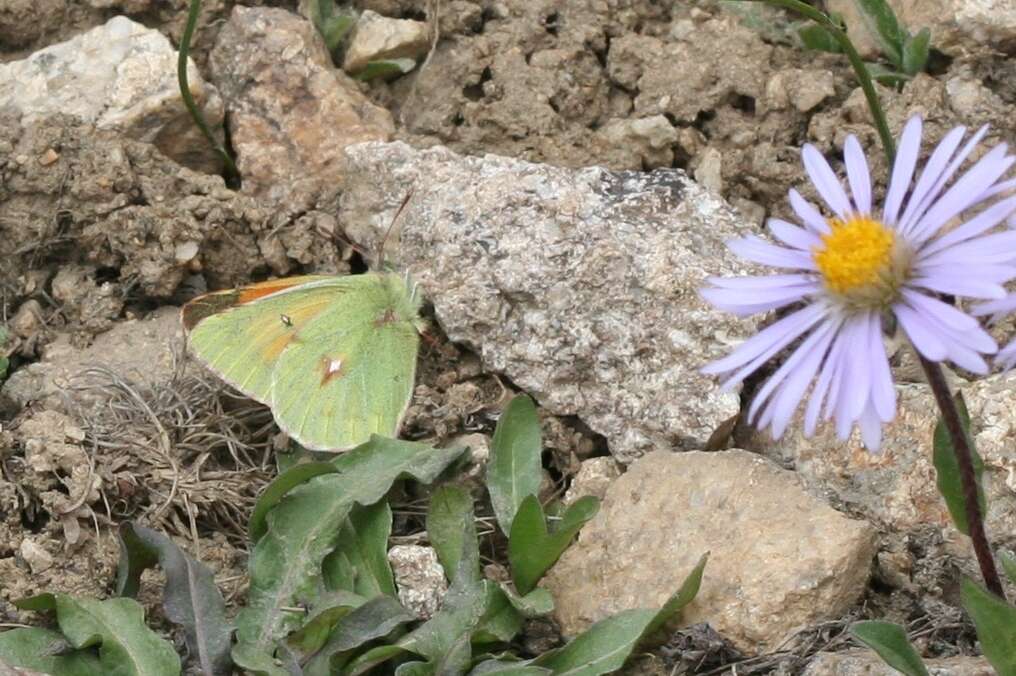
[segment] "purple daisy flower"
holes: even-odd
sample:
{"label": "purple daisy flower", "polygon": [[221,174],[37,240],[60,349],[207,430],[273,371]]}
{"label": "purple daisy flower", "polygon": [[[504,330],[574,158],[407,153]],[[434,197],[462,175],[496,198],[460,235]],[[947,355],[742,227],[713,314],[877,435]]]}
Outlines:
{"label": "purple daisy flower", "polygon": [[922,129],[921,118],[914,116],[904,127],[881,214],[873,212],[871,179],[864,152],[854,135],[846,139],[844,156],[849,194],[816,147],[805,145],[802,152],[804,169],[832,216],[828,218],[793,189],[788,199],[801,225],[771,218],[767,225],[782,247],[752,235],[728,242],[729,249],[745,260],[784,269],[784,274],[734,278],[710,278],[701,296],[717,308],[743,316],[800,303],[804,304],[743,343],[729,355],[704,367],[703,373],[726,375],[723,388],[731,388],[795,341],[801,341],[777,371],[759,389],[749,409],[749,419],[761,429],[770,427],[775,439],[783,435],[799,405],[807,398],[803,431],[810,437],[820,420],[834,418],[839,438],[847,438],[856,422],[868,449],[879,450],[882,424],[895,418],[896,395],[883,339],[883,323],[893,317],[922,356],[933,361],[947,360],[979,374],[989,370],[982,355],[996,353],[997,345],[975,318],[938,298],[939,293],[988,301],[1006,298],[1005,283],[1016,277],[1016,231],[990,232],[1016,210],[1016,196],[998,201],[957,227],[946,229],[951,220],[998,191],[999,181],[1015,161],[1003,143],[992,149],[950,183],[957,171],[987,132],[983,127],[961,146],[967,129],[954,128],[937,145],[914,183]]}
{"label": "purple daisy flower", "polygon": [[[991,322],[997,321],[1006,315],[1016,311],[1016,292],[1000,300],[979,304],[973,308],[971,314],[978,316],[992,315]],[[1012,369],[1016,364],[1016,339],[1013,339],[995,355],[994,362],[1005,370]],[[990,198],[1016,190],[1016,179],[1011,179],[996,185],[984,197]],[[1016,213],[1009,217],[1008,223],[1010,227],[1016,228]]]}

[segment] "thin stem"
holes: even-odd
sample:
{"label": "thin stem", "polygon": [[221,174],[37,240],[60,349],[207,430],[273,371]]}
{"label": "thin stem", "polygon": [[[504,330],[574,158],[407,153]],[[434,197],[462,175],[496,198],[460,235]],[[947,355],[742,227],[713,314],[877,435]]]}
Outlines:
{"label": "thin stem", "polygon": [[213,134],[206,122],[202,113],[197,106],[190,91],[187,68],[191,42],[199,14],[201,0],[191,0],[189,7],[187,19],[179,47],[177,68],[178,82],[182,98],[187,109],[195,123],[213,148],[223,159],[228,177],[238,177],[238,171],[232,158],[226,150]]}
{"label": "thin stem", "polygon": [[872,115],[888,162],[888,166],[892,167],[895,157],[895,144],[884,113],[880,105],[874,83],[862,58],[843,30],[824,13],[798,0],[749,0],[763,2],[792,10],[816,22],[828,31],[842,48],[850,63],[860,84]]}
{"label": "thin stem", "polygon": [[978,497],[978,490],[970,446],[954,399],[950,391],[940,364],[920,357],[922,366],[941,413],[944,424],[951,438],[954,453],[957,458],[964,498],[964,503],[968,528],[974,550],[985,584],[989,591],[1005,600],[1005,595],[992,553],[992,549],[985,530]]}
{"label": "thin stem", "polygon": [[[989,590],[1001,598],[1006,599],[985,530],[978,497],[977,482],[973,466],[972,453],[955,401],[950,392],[940,365],[920,356],[921,363],[941,413],[943,421],[951,439],[960,472],[968,529],[985,584]],[[879,101],[873,82],[863,61],[845,33],[824,13],[798,0],[756,0],[793,10],[823,26],[836,40],[847,56],[864,93],[878,132],[887,159],[890,173],[895,159],[895,144]]]}

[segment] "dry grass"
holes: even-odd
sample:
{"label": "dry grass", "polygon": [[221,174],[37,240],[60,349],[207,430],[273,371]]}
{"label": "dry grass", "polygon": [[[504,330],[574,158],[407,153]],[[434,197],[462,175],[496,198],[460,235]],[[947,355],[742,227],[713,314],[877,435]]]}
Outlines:
{"label": "dry grass", "polygon": [[168,383],[154,385],[134,380],[105,368],[95,367],[78,375],[68,393],[68,402],[101,401],[101,406],[70,406],[86,435],[85,445],[92,449],[92,471],[102,474],[105,519],[111,524],[127,519],[137,519],[197,543],[199,535],[217,531],[238,547],[246,547],[246,523],[258,493],[274,474],[272,443],[275,430],[269,410],[227,389],[220,381],[176,352],[174,376]]}

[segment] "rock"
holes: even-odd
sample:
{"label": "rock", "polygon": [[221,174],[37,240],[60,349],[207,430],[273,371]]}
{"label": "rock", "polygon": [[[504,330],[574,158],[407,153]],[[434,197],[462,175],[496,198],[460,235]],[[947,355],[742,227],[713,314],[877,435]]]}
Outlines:
{"label": "rock", "polygon": [[63,413],[51,410],[33,412],[16,427],[15,434],[25,452],[25,465],[35,476],[21,476],[23,483],[32,487],[47,512],[55,516],[67,515],[83,505],[92,504],[100,499],[99,491],[104,483],[96,471],[90,456],[81,445],[85,438],[84,431],[69,417]]}
{"label": "rock", "polygon": [[[1008,53],[1016,39],[1016,4],[1011,0],[887,0],[903,25],[914,35],[924,26],[931,29],[932,47],[953,56],[982,53],[986,49]],[[829,0],[826,8],[843,16],[848,28],[848,35],[864,56],[871,57],[880,53],[877,42],[860,16],[853,0]]]}
{"label": "rock", "polygon": [[[434,304],[437,318],[451,340],[467,344],[480,354],[487,369],[503,373],[555,415],[576,415],[608,440],[612,455],[626,463],[649,449],[701,448],[718,425],[739,411],[739,395],[719,392],[717,382],[698,373],[700,366],[722,355],[754,326],[708,307],[696,294],[707,275],[741,274],[744,270],[726,251],[723,241],[746,229],[732,208],[694,183],[680,170],[614,173],[595,167],[576,171],[495,156],[461,157],[441,147],[418,152],[403,143],[357,145],[348,149],[349,180],[341,201],[340,218],[349,237],[368,251],[377,251],[387,233],[386,254],[400,261]],[[389,235],[391,220],[408,194],[412,196]]]}
{"label": "rock", "polygon": [[[706,21],[667,40],[634,32],[617,36],[611,40],[607,61],[607,71],[613,81],[624,88],[638,93],[634,101],[634,112],[641,116],[665,114],[673,121],[692,123],[701,112],[721,107],[725,101],[737,96],[759,99],[762,95],[772,49],[764,43],[758,33],[742,26],[732,17]],[[675,63],[683,64],[679,70],[672,67]]]}
{"label": "rock", "polygon": [[10,322],[10,327],[14,334],[22,338],[30,338],[36,334],[42,327],[43,319],[43,310],[41,304],[36,299],[29,299],[20,305]]}
{"label": "rock", "polygon": [[773,109],[782,109],[790,105],[802,113],[812,110],[826,99],[835,96],[834,77],[830,70],[814,70],[786,69],[773,74],[766,85],[765,105]]}
{"label": "rock", "polygon": [[453,436],[441,445],[445,448],[467,448],[469,454],[465,466],[456,474],[456,480],[469,486],[473,486],[479,489],[483,488],[490,451],[491,438],[485,434],[477,433],[470,433]]}
{"label": "rock", "polygon": [[57,272],[51,283],[53,298],[61,302],[61,310],[65,317],[80,329],[90,333],[97,333],[110,329],[123,310],[124,300],[117,287],[111,282],[107,281],[100,284],[96,281],[96,270],[94,266],[84,266],[71,263],[61,267]]}
{"label": "rock", "polygon": [[395,545],[389,549],[388,558],[394,574],[399,600],[406,608],[425,621],[435,614],[440,607],[447,589],[444,571],[433,548],[419,545]]}
{"label": "rock", "polygon": [[389,18],[367,9],[359,17],[353,33],[348,41],[343,62],[343,69],[350,74],[355,74],[361,71],[372,61],[408,58],[418,61],[422,59],[430,49],[431,42],[430,32],[426,23],[412,20]]}
{"label": "rock", "polygon": [[[19,112],[26,123],[57,114],[73,115],[97,128],[156,145],[167,156],[186,166],[211,173],[220,171],[221,163],[191,119],[180,95],[177,79],[177,54],[164,34],[117,15],[104,24],[67,41],[40,50],[25,59],[0,65],[0,108],[10,107]],[[188,76],[191,93],[212,128],[220,127],[223,117],[223,105],[217,91],[203,80],[192,62],[188,63]]]}
{"label": "rock", "polygon": [[235,7],[210,56],[212,75],[229,104],[231,136],[245,192],[279,201],[292,200],[297,193],[305,200],[326,202],[337,194],[343,180],[342,149],[351,143],[389,139],[394,129],[390,112],[368,101],[355,82],[334,67],[323,42],[313,24],[283,9]]}
{"label": "rock", "polygon": [[[812,493],[833,498],[834,503],[861,515],[890,532],[907,533],[929,526],[944,529],[947,537],[958,543],[955,554],[963,558],[973,557],[968,544],[952,525],[945,504],[936,487],[936,474],[932,460],[932,435],[938,415],[933,396],[926,384],[897,384],[898,408],[896,420],[885,427],[881,454],[871,454],[865,450],[856,435],[841,443],[829,427],[820,427],[815,437],[806,440],[795,422],[783,440],[773,441],[765,434],[755,432],[743,443],[786,466],[792,466]],[[1016,459],[1012,451],[1016,430],[1016,371],[960,386],[971,416],[973,440],[986,465],[984,483],[988,504],[986,527],[990,537],[996,542],[1016,539]]]}
{"label": "rock", "polygon": [[[272,204],[226,188],[221,177],[192,171],[163,156],[154,146],[100,132],[69,117],[57,116],[26,125],[0,111],[0,172],[4,176],[0,206],[0,284],[26,297],[45,287],[56,271],[73,263],[95,270],[105,269],[112,288],[93,280],[99,297],[110,290],[109,297],[84,298],[62,318],[86,321],[89,332],[101,329],[103,314],[116,316],[111,301],[137,296],[169,300],[185,278],[200,270],[210,289],[228,288],[251,281],[252,272],[286,275],[299,265],[304,272],[335,273],[349,270],[335,241],[335,216],[294,203]],[[60,148],[59,161],[47,168],[30,158],[42,157],[48,148]],[[199,247],[194,259],[181,260],[192,252],[195,241]],[[19,164],[21,154],[30,159]]]}
{"label": "rock", "polygon": [[807,494],[794,474],[743,450],[719,452],[653,453],[637,461],[608,490],[599,512],[544,579],[556,602],[555,616],[566,635],[574,636],[598,620],[625,609],[659,607],[675,592],[703,553],[710,552],[700,592],[681,616],[683,626],[705,621],[746,654],[770,652],[801,627],[841,616],[863,593],[875,547],[874,531],[865,522],[850,520]]}
{"label": "rock", "polygon": [[570,505],[582,497],[590,495],[602,500],[609,487],[621,474],[621,466],[613,458],[605,457],[598,457],[582,461],[579,470],[574,477],[562,500],[565,505]]}
{"label": "rock", "polygon": [[40,544],[27,536],[22,542],[18,551],[20,555],[28,565],[33,575],[37,575],[53,566],[54,560],[51,554]]}
{"label": "rock", "polygon": [[82,350],[75,349],[64,336],[45,347],[41,361],[16,369],[0,388],[0,392],[21,407],[37,402],[42,408],[68,412],[77,406],[86,409],[103,401],[101,392],[93,388],[81,391],[71,386],[88,383],[87,369],[104,367],[124,378],[151,384],[168,382],[174,376],[177,358],[173,352],[183,346],[178,309],[166,306],[143,320],[132,320],[118,323],[108,332],[98,335],[91,346]]}
{"label": "rock", "polygon": [[646,169],[671,166],[674,157],[672,147],[678,140],[678,132],[663,115],[656,115],[645,118],[631,119],[611,119],[598,132],[604,142],[619,146],[623,145],[636,146]]}
{"label": "rock", "polygon": [[720,196],[723,192],[722,169],[722,156],[718,149],[707,147],[697,158],[697,165],[694,171],[694,178],[701,186]]}
{"label": "rock", "polygon": [[[861,649],[853,649],[840,652],[821,652],[814,655],[801,676],[896,676],[900,673],[883,662],[873,651]],[[924,662],[932,676],[994,676],[995,672],[987,661],[977,657],[960,656],[951,658],[925,659]]]}

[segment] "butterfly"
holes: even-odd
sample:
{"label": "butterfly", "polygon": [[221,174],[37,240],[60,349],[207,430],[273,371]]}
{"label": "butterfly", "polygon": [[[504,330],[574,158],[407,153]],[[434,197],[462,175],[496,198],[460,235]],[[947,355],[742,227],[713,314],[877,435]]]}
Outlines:
{"label": "butterfly", "polygon": [[218,375],[246,395],[269,406],[279,427],[307,449],[336,452],[347,450],[368,440],[372,434],[396,437],[413,392],[419,337],[426,325],[420,315],[422,301],[410,280],[390,271],[344,276],[309,275],[284,278],[199,296],[182,307],[182,320],[191,351]]}

